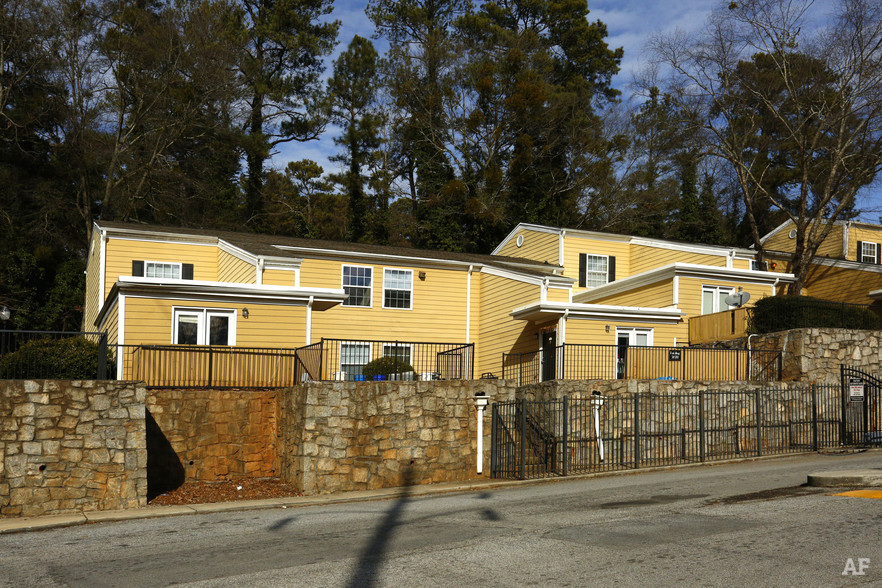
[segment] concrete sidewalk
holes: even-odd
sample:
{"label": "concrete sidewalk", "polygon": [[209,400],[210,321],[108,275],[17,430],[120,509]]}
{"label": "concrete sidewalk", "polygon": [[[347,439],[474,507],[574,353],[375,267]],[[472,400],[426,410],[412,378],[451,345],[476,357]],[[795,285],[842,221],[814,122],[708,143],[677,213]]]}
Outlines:
{"label": "concrete sidewalk", "polygon": [[[730,464],[798,457],[815,453],[790,453],[721,461],[591,473],[576,475],[522,480],[482,479],[371,490],[319,495],[174,506],[147,506],[142,508],[110,511],[98,511],[34,517],[0,518],[0,534],[65,527],[93,523],[119,521],[160,517],[262,509],[306,507],[354,502],[394,499],[403,495],[417,497],[448,493],[469,492],[498,488],[570,481],[602,477],[637,475],[647,472],[719,466]],[[841,470],[829,473],[845,477],[854,472],[867,472],[863,470]],[[836,480],[826,476],[823,485],[833,487],[837,486]],[[882,453],[882,449],[868,449],[863,451]]]}

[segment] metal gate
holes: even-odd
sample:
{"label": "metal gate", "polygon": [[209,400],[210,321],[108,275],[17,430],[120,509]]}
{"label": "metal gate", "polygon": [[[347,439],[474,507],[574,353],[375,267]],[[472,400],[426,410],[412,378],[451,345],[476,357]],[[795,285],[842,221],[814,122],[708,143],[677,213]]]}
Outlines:
{"label": "metal gate", "polygon": [[882,380],[862,370],[841,364],[842,411],[841,430],[841,442],[846,445],[867,444],[877,444],[882,443]]}

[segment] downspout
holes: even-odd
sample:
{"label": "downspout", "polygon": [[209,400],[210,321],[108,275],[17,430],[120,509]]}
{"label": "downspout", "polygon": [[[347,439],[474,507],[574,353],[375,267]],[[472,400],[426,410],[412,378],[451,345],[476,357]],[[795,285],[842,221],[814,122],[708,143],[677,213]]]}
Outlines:
{"label": "downspout", "polygon": [[261,256],[260,256],[257,263],[256,270],[256,285],[262,285],[262,279],[265,266],[265,259]]}
{"label": "downspout", "polygon": [[314,301],[314,296],[310,296],[308,300],[306,314],[306,324],[305,345],[310,345],[311,343],[312,314],[312,310]]}
{"label": "downspout", "polygon": [[465,342],[466,344],[470,343],[470,332],[471,288],[471,279],[474,266],[470,264],[467,273],[467,290],[466,309]]}
{"label": "downspout", "polygon": [[107,232],[105,229],[101,229],[100,234],[100,244],[99,249],[100,253],[99,286],[98,306],[97,311],[100,312],[105,303],[106,293],[105,289],[106,279],[106,254]]}
{"label": "downspout", "polygon": [[847,260],[848,258],[849,236],[849,232],[852,221],[846,221],[843,230],[842,257],[842,259]]}

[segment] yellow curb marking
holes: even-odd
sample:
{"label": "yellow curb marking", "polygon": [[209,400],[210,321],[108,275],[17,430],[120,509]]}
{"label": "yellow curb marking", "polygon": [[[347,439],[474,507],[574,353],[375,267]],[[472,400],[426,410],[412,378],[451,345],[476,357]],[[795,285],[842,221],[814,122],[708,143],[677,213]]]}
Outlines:
{"label": "yellow curb marking", "polygon": [[882,490],[855,490],[836,494],[833,496],[857,497],[876,499],[882,499]]}

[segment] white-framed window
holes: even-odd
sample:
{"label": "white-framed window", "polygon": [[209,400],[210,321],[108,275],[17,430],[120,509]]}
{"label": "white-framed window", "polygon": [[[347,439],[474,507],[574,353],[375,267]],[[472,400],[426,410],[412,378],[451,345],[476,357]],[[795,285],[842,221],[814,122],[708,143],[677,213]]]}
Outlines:
{"label": "white-framed window", "polygon": [[372,274],[373,268],[365,266],[342,265],[342,287],[349,297],[341,304],[344,306],[367,307],[371,307],[372,303]]}
{"label": "white-framed window", "polygon": [[873,242],[869,242],[865,241],[861,243],[860,261],[864,263],[869,263],[876,264],[878,259],[877,252],[878,243]]}
{"label": "white-framed window", "polygon": [[235,345],[236,311],[228,309],[175,308],[173,312],[173,323],[172,344],[201,345]]}
{"label": "white-framed window", "polygon": [[363,375],[363,368],[371,359],[371,348],[369,343],[357,342],[340,342],[340,371],[345,374],[344,379],[349,380],[354,380]]}
{"label": "white-framed window", "polygon": [[735,292],[732,287],[720,286],[708,286],[706,285],[702,287],[702,303],[701,314],[709,314],[727,310],[731,308],[724,300]]}
{"label": "white-framed window", "polygon": [[144,276],[150,278],[181,279],[182,275],[182,263],[164,262],[144,261]]}
{"label": "white-framed window", "polygon": [[383,308],[387,308],[412,309],[412,298],[413,270],[397,269],[393,269],[385,268],[383,279]]}
{"label": "white-framed window", "polygon": [[412,366],[411,357],[411,353],[412,349],[410,344],[389,344],[383,343],[383,356],[396,358],[404,364]]}
{"label": "white-framed window", "polygon": [[598,255],[586,254],[585,259],[585,287],[597,287],[607,284],[609,280],[609,256],[603,255]]}
{"label": "white-framed window", "polygon": [[654,330],[650,328],[624,327],[616,327],[616,341],[618,346],[653,346]]}

